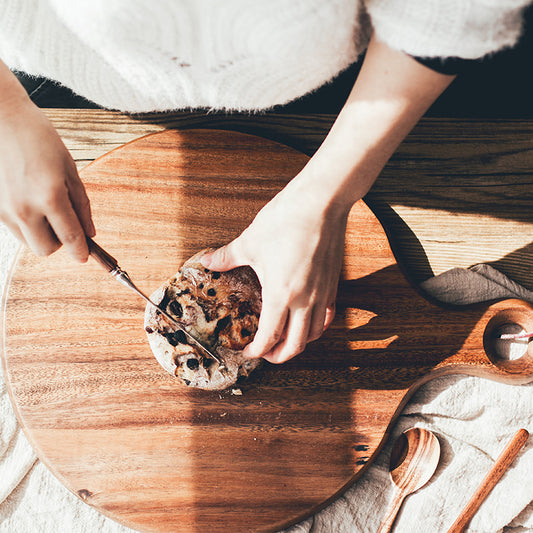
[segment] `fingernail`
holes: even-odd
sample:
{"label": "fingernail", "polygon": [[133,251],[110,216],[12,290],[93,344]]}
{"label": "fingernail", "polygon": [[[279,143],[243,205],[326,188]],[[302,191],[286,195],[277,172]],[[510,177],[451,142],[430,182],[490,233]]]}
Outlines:
{"label": "fingernail", "polygon": [[211,258],[211,254],[207,254],[203,256],[200,259],[201,264],[206,268],[210,268],[210,266],[212,262]]}

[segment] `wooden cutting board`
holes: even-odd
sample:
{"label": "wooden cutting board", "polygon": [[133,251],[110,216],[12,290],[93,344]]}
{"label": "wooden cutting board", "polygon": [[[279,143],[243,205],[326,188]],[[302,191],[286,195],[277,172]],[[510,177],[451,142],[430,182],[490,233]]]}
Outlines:
{"label": "wooden cutting board", "polygon": [[[520,359],[509,361],[496,356],[493,331],[508,322],[533,330],[533,306],[516,300],[467,308],[444,308],[428,301],[408,283],[392,253],[384,230],[362,201],[354,207],[349,220],[342,279],[339,290],[337,317],[325,336],[297,358],[281,366],[268,365],[240,389],[243,393],[190,391],[161,369],[152,355],[143,328],[144,302],[112,279],[92,260],[80,267],[61,251],[43,260],[22,249],[13,268],[4,299],[3,330],[3,359],[8,385],[18,418],[40,458],[73,493],[111,518],[141,531],[176,532],[276,531],[311,514],[347,488],[376,457],[397,415],[418,386],[435,376],[453,373],[473,374],[517,384],[533,380],[532,346]],[[137,140],[100,158],[82,171],[91,199],[100,243],[148,294],[176,272],[183,261],[202,247],[222,245],[237,236],[252,220],[256,212],[304,166],[308,157],[282,145],[253,136],[223,131],[167,131]]]}

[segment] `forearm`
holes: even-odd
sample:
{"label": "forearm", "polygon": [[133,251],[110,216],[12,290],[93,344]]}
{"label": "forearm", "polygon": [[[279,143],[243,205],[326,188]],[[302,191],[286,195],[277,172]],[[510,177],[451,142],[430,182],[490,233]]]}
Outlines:
{"label": "forearm", "polygon": [[325,209],[333,207],[348,211],[352,204],[367,193],[388,160],[405,137],[435,100],[453,80],[453,76],[444,75],[431,70],[410,57],[373,39],[370,44],[361,70],[352,92],[325,140],[308,164],[303,174],[308,195],[315,194]]}
{"label": "forearm", "polygon": [[257,334],[244,353],[251,357],[264,357],[270,362],[281,363],[301,352],[307,343],[318,338],[333,318],[339,277],[342,266],[347,215],[353,203],[366,194],[392,153],[429,106],[453,78],[436,73],[407,56],[372,40],[358,79],[348,100],[319,150],[297,176],[259,211],[252,223],[237,239],[203,259],[203,266],[215,270],[227,270],[243,265],[250,265],[258,276],[262,289],[262,309]]}
{"label": "forearm", "polygon": [[16,104],[24,102],[29,102],[29,98],[25,90],[16,77],[10,70],[5,63],[0,60],[0,113],[10,112],[11,110]]}

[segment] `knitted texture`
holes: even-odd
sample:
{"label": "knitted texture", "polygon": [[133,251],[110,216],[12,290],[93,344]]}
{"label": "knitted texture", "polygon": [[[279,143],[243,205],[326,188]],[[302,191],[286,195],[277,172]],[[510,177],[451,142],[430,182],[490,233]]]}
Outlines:
{"label": "knitted texture", "polygon": [[475,59],[515,44],[521,34],[523,9],[529,4],[530,0],[395,0],[368,0],[368,5],[376,35],[390,46],[414,56],[425,57],[458,57],[466,59]]}
{"label": "knitted texture", "polygon": [[236,110],[259,110],[286,103],[323,85],[351,64],[366,47],[373,25],[378,36],[393,47],[414,55],[431,57],[456,56],[467,58],[478,57],[516,43],[521,27],[521,9],[531,0],[312,0],[270,0],[261,2],[245,0],[90,0],[1,0],[0,5],[0,56],[11,68],[57,80],[81,95],[107,108],[135,112],[196,108]]}
{"label": "knitted texture", "polygon": [[12,68],[54,79],[104,107],[133,112],[193,108],[247,110],[262,109],[287,102],[318,87],[349,65],[368,42],[368,27],[360,27],[357,0],[270,0],[266,2],[250,2],[246,0],[161,0],[153,1],[135,0],[3,0],[0,9],[0,56]]}

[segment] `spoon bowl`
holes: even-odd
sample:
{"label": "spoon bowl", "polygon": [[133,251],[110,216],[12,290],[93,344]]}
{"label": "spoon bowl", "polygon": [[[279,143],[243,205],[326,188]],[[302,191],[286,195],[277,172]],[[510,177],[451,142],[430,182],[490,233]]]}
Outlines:
{"label": "spoon bowl", "polygon": [[390,461],[390,476],[394,484],[394,491],[386,515],[377,533],[385,533],[391,530],[393,523],[405,497],[421,488],[430,480],[438,465],[440,457],[440,445],[438,439],[431,431],[421,428],[412,428],[401,434],[392,447]]}

